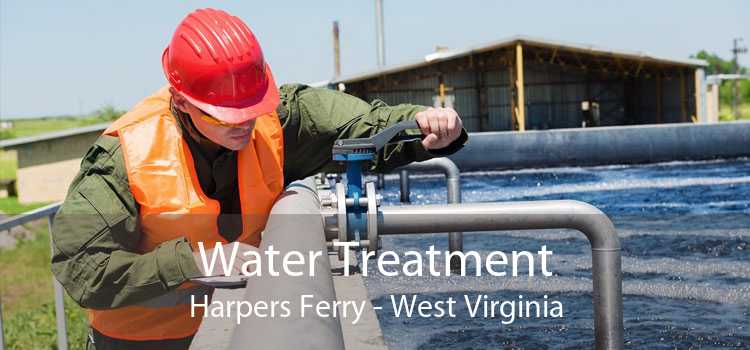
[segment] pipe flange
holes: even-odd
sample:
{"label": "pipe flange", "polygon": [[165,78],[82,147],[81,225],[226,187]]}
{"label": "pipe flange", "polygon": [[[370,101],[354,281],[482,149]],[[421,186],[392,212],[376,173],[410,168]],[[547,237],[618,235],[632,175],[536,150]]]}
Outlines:
{"label": "pipe flange", "polygon": [[367,200],[367,230],[368,228],[367,237],[369,243],[367,247],[368,252],[376,252],[380,248],[377,229],[378,224],[377,219],[377,209],[379,205],[374,182],[369,182],[365,185]]}
{"label": "pipe flange", "polygon": [[[345,184],[338,182],[335,187],[336,193],[335,197],[336,197],[337,212],[338,238],[339,242],[348,242],[347,220],[346,193]],[[340,246],[338,249],[338,257],[340,261],[344,260],[346,252],[346,247]]]}

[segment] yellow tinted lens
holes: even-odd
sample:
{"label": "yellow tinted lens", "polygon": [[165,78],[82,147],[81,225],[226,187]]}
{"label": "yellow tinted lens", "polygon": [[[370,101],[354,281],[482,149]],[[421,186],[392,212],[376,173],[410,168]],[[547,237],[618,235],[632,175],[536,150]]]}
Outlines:
{"label": "yellow tinted lens", "polygon": [[226,123],[215,118],[205,113],[201,113],[201,118],[205,121],[213,125],[225,127],[236,128],[240,128],[241,126],[242,125]]}
{"label": "yellow tinted lens", "polygon": [[205,121],[213,125],[222,125],[222,122],[204,113],[201,113],[201,118]]}

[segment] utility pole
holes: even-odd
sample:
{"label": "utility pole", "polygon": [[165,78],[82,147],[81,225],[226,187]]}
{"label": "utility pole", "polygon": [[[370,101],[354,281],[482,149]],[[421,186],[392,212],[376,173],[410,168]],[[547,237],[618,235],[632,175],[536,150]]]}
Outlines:
{"label": "utility pole", "polygon": [[383,3],[383,0],[375,0],[376,43],[377,47],[377,57],[378,67],[381,68],[385,66],[385,55],[384,32]]}
{"label": "utility pole", "polygon": [[339,78],[341,73],[340,54],[340,49],[339,26],[339,22],[334,20],[333,25],[333,46],[334,54],[333,52],[334,58],[334,77]]}
{"label": "utility pole", "polygon": [[[740,73],[739,65],[738,60],[738,54],[745,53],[747,52],[747,47],[741,47],[740,44],[743,40],[742,38],[733,38],[733,46],[732,50],[733,56],[734,73],[739,75]],[[739,98],[739,86],[738,88],[739,79],[734,79],[732,87],[732,112],[735,120],[739,118],[739,110],[737,105]]]}
{"label": "utility pole", "polygon": [[[385,65],[385,54],[384,29],[383,0],[375,0],[375,15],[376,37],[377,62],[378,68],[383,68]],[[406,202],[408,202],[408,192],[409,194],[408,185],[408,170],[400,170],[401,194],[402,203],[406,197]],[[378,188],[384,188],[385,186],[384,174],[380,173],[378,176]]]}

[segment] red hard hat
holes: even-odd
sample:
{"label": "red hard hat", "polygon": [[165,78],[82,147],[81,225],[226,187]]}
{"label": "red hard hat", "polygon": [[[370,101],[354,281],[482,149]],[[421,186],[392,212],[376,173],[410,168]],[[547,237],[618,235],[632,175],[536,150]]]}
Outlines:
{"label": "red hard hat", "polygon": [[214,9],[199,9],[187,15],[179,25],[162,57],[162,63],[165,74],[171,86],[182,94],[188,101],[212,116],[227,123],[238,124],[274,111],[279,103],[279,94],[269,67],[265,62],[260,46],[250,29],[242,20],[223,11]]}

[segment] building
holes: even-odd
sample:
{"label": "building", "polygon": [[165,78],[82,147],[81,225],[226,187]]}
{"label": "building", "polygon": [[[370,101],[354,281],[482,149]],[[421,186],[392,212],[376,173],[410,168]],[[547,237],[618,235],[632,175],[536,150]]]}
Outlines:
{"label": "building", "polygon": [[707,64],[702,60],[658,58],[644,53],[605,49],[586,45],[572,44],[520,36],[516,36],[489,44],[458,50],[441,49],[417,62],[392,66],[360,74],[333,79],[328,85],[367,100],[380,99],[390,104],[409,103],[453,107],[458,111],[469,131],[489,131],[570,128],[585,126],[595,126],[690,122],[704,121],[703,86],[703,68]]}
{"label": "building", "polygon": [[[366,100],[381,99],[390,104],[407,103],[455,107],[469,132],[488,131],[575,128],[585,126],[624,125],[705,121],[703,94],[703,61],[658,58],[643,53],[610,50],[595,47],[516,36],[505,40],[461,50],[442,49],[417,62],[398,65],[356,75],[338,78],[323,84],[340,89]],[[21,203],[57,201],[64,198],[69,185],[79,168],[81,157],[106,127],[102,124],[29,137],[0,141],[0,149],[16,151],[18,159],[17,188]]]}
{"label": "building", "polygon": [[19,203],[47,202],[59,201],[65,198],[69,185],[78,172],[82,158],[90,147],[106,128],[108,124],[95,125],[32,136],[0,141],[0,149],[7,151],[16,151],[18,166],[16,184]]}

